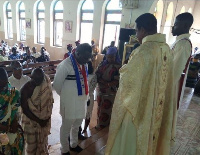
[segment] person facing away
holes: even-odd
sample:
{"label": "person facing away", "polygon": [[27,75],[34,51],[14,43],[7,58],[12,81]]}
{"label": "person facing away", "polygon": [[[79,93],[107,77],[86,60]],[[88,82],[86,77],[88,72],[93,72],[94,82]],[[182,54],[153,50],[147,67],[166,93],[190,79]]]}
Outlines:
{"label": "person facing away", "polygon": [[[64,60],[58,65],[53,85],[54,88],[60,97],[60,113],[62,117],[62,124],[60,129],[60,133],[61,151],[63,155],[69,155],[70,150],[77,152],[81,152],[83,150],[78,145],[78,135],[79,127],[86,115],[87,102],[89,90],[88,91],[87,72],[87,67],[86,63],[91,59],[92,55],[92,49],[90,45],[86,43],[83,43],[78,46],[75,52],[71,54],[68,58]],[[70,134],[70,149],[69,146],[68,137]]]}
{"label": "person facing away", "polygon": [[12,53],[9,57],[9,60],[15,60],[20,59],[20,54],[17,53],[17,51],[16,47],[13,47],[12,49]]}
{"label": "person facing away", "polygon": [[24,131],[25,143],[25,151],[27,155],[44,155],[48,154],[48,135],[50,134],[51,122],[51,117],[53,105],[54,99],[53,101],[53,96],[52,91],[51,82],[48,76],[44,74],[43,70],[39,68],[37,68],[32,71],[31,76],[31,80],[24,85],[21,90],[21,106],[23,111],[22,118],[22,126]]}
{"label": "person facing away", "polygon": [[0,154],[11,155],[22,155],[24,144],[23,131],[21,127],[18,123],[17,116],[18,109],[20,105],[18,101],[19,99],[20,94],[18,90],[17,89],[16,91],[14,87],[9,87],[8,80],[8,76],[6,72],[3,68],[0,68],[0,112],[1,110],[0,117],[0,140],[5,139],[8,141],[4,141],[4,144],[1,143],[0,150]]}
{"label": "person facing away", "polygon": [[166,116],[162,115],[162,114],[165,103],[165,96],[166,88],[168,84],[167,79],[171,57],[170,54],[170,49],[166,42],[165,35],[157,33],[157,21],[154,15],[149,13],[144,13],[135,20],[136,26],[135,25],[136,35],[141,45],[130,55],[129,62],[120,69],[120,80],[119,85],[112,111],[112,115],[109,129],[109,133],[105,155],[135,155],[139,154],[144,155],[165,155],[165,153],[158,154],[156,152],[159,147],[159,143],[157,143],[159,139],[159,130],[161,126],[162,118]]}
{"label": "person facing away", "polygon": [[72,45],[73,44],[68,44],[67,47],[68,52],[64,54],[64,59],[65,59],[70,56],[71,53],[73,48]]}
{"label": "person facing away", "polygon": [[39,56],[36,60],[38,62],[43,62],[50,61],[50,58],[48,56],[47,54],[46,56],[45,49],[46,48],[42,47],[40,52],[41,52],[40,58]]}
{"label": "person facing away", "polygon": [[174,26],[172,28],[172,32],[173,36],[177,36],[175,41],[171,48],[173,56],[173,61],[174,67],[173,65],[174,77],[174,94],[176,94],[174,97],[174,118],[172,137],[172,141],[175,141],[176,128],[177,110],[182,102],[183,95],[184,93],[185,83],[187,78],[188,68],[192,52],[192,46],[191,42],[189,38],[190,37],[189,30],[193,23],[193,15],[187,12],[178,15],[175,20]]}
{"label": "person facing away", "polygon": [[29,77],[25,75],[23,75],[23,68],[20,62],[18,61],[14,61],[11,63],[11,67],[13,72],[12,76],[9,77],[8,80],[11,86],[17,88],[15,89],[20,90],[24,84],[28,82],[29,80],[30,82],[30,77]]}

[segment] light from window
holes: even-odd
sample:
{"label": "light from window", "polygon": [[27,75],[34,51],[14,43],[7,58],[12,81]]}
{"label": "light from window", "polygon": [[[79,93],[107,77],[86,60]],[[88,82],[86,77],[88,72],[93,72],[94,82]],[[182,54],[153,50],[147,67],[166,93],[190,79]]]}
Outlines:
{"label": "light from window", "polygon": [[43,2],[41,1],[39,1],[37,7],[37,42],[41,44],[44,44],[45,42],[45,22],[44,20],[45,16],[45,12],[44,14],[45,10],[45,7]]}
{"label": "light from window", "polygon": [[104,31],[103,44],[103,48],[110,45],[111,41],[115,41],[115,45],[118,46],[119,34],[120,30],[121,14],[121,9],[123,9],[119,7],[119,0],[111,0],[109,1],[108,2],[106,8],[105,20]]}
{"label": "light from window", "polygon": [[88,43],[90,44],[92,39],[92,35],[93,21],[93,15],[94,5],[92,0],[85,0],[82,5],[81,10],[81,18],[80,35],[80,39],[81,43]]}
{"label": "light from window", "polygon": [[19,27],[20,37],[20,41],[25,41],[26,39],[26,29],[25,14],[25,6],[23,2],[20,2],[19,5]]}
{"label": "light from window", "polygon": [[11,4],[8,2],[6,6],[6,11],[7,25],[7,35],[8,39],[13,39],[13,30],[12,21],[12,17]]}
{"label": "light from window", "polygon": [[62,46],[63,32],[63,5],[61,1],[56,1],[54,7],[54,46]]}

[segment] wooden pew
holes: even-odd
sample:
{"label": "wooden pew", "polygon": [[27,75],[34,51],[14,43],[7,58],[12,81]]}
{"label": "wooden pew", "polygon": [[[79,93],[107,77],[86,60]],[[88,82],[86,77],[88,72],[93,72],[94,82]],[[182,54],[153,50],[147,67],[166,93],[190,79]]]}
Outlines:
{"label": "wooden pew", "polygon": [[[42,68],[44,70],[45,74],[49,75],[49,76],[52,82],[54,79],[54,78],[56,71],[56,69],[57,65],[63,60],[54,60],[56,61],[41,62],[25,65],[23,65],[23,74],[29,76],[30,76],[33,69],[38,68]],[[11,66],[10,66],[13,61],[6,61],[4,62],[0,62],[0,66],[3,67],[7,72],[9,77],[10,76],[12,75],[12,70]]]}

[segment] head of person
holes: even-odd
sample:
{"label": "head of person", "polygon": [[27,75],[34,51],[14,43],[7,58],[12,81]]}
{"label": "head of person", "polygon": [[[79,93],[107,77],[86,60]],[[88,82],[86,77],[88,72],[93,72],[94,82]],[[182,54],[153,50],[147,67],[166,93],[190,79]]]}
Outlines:
{"label": "head of person", "polygon": [[172,28],[172,32],[173,36],[180,36],[178,35],[189,33],[190,27],[192,26],[194,19],[193,20],[193,15],[190,13],[187,12],[180,14],[176,17],[174,25]]}
{"label": "head of person", "polygon": [[115,45],[115,41],[111,41],[110,47],[114,47]]}
{"label": "head of person", "polygon": [[45,47],[41,47],[41,52],[40,50],[42,56],[43,54],[44,56],[45,51]]}
{"label": "head of person", "polygon": [[0,93],[8,90],[8,76],[6,70],[4,68],[0,68]]}
{"label": "head of person", "polygon": [[70,53],[71,52],[73,48],[72,45],[73,44],[69,44],[67,45],[67,49]]}
{"label": "head of person", "polygon": [[20,62],[18,61],[13,61],[11,64],[11,65],[13,72],[13,76],[17,79],[19,80],[19,78],[20,80],[23,73],[23,68]]}
{"label": "head of person", "polygon": [[37,68],[33,70],[31,74],[31,82],[36,86],[40,86],[44,80],[44,72],[41,68]]}
{"label": "head of person", "polygon": [[120,59],[117,52],[117,48],[115,47],[112,47],[108,48],[108,49],[106,53],[106,62],[110,64],[119,63],[120,63]]}
{"label": "head of person", "polygon": [[75,52],[75,56],[78,63],[82,65],[85,64],[90,61],[90,60],[92,56],[92,47],[87,43],[82,43],[84,44],[80,44],[77,48]]}
{"label": "head of person", "polygon": [[36,47],[33,47],[32,50],[33,53],[36,53]]}
{"label": "head of person", "polygon": [[17,53],[17,51],[15,47],[12,48],[12,52],[15,56]]}
{"label": "head of person", "polygon": [[30,47],[28,45],[26,48],[26,52],[29,57],[31,54]]}
{"label": "head of person", "polygon": [[80,44],[80,40],[78,40],[75,42],[76,46],[79,46]]}
{"label": "head of person", "polygon": [[138,17],[135,21],[136,25],[135,24],[136,37],[138,38],[140,45],[142,42],[143,38],[144,38],[149,35],[152,35],[157,33],[157,20],[154,15],[149,13],[145,13]]}
{"label": "head of person", "polygon": [[94,45],[95,42],[93,38],[91,41],[91,45]]}

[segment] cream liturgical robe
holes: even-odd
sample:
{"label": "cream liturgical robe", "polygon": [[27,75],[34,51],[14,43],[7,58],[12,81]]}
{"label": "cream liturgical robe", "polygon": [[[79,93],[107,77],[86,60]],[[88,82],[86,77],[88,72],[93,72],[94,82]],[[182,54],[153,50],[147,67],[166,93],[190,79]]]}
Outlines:
{"label": "cream liturgical robe", "polygon": [[[165,96],[166,92],[170,92],[170,90],[166,90],[168,83],[169,70],[172,59],[169,46],[166,43],[165,39],[165,35],[161,34],[153,34],[155,35],[150,35],[144,38],[141,46],[136,49],[130,57],[128,64],[123,66],[120,70],[120,82],[118,91],[116,97],[112,112],[112,116],[109,130],[109,134],[106,151],[106,155],[152,155],[157,154],[158,142],[160,138],[160,130],[162,122],[163,116],[164,118],[163,112],[166,104],[165,100]],[[163,151],[158,155],[166,155]],[[170,112],[173,109],[169,109]]]}
{"label": "cream liturgical robe", "polygon": [[[175,141],[176,129],[177,110],[177,104],[179,87],[181,75],[186,66],[189,57],[190,57],[192,49],[191,43],[189,39],[190,35],[191,34],[182,34],[177,37],[175,43],[172,45],[171,50],[172,48],[173,59],[174,69],[173,67],[174,75],[174,87],[175,85],[174,92],[174,111],[173,116],[174,114],[173,122],[172,139],[174,141]],[[181,94],[181,96],[179,101],[179,105],[181,105],[182,100],[184,92],[185,84],[187,77],[188,68],[187,68]]]}

